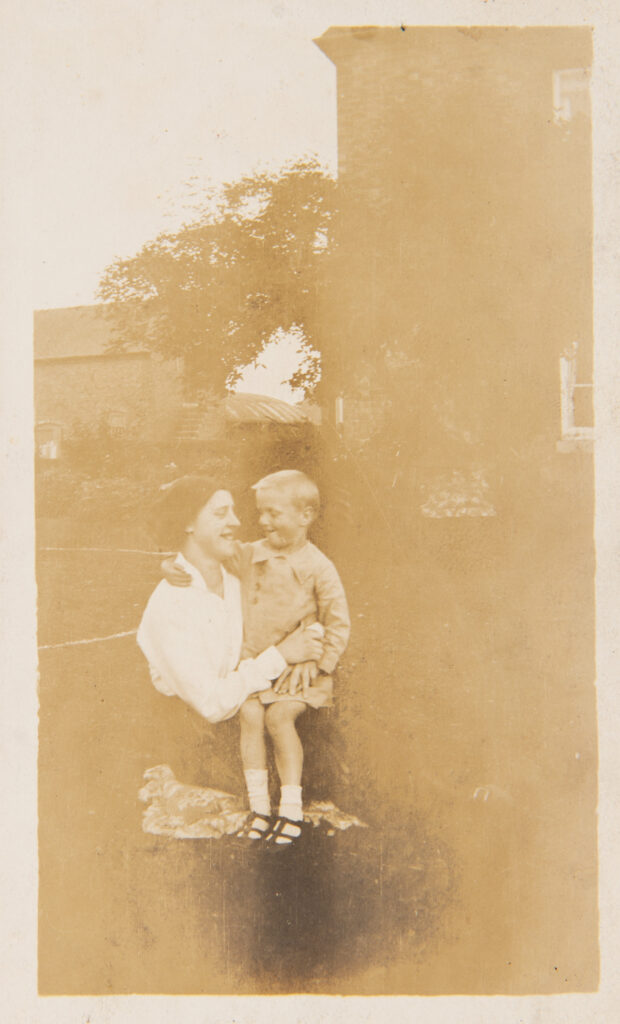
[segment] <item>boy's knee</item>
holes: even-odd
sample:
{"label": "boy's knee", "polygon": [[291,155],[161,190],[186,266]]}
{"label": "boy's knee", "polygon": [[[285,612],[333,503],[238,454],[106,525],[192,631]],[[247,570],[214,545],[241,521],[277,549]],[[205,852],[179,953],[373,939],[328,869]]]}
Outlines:
{"label": "boy's knee", "polygon": [[263,705],[257,700],[251,698],[242,705],[239,714],[241,723],[245,726],[254,727],[258,728],[263,726],[265,717],[265,711]]}
{"label": "boy's knee", "polygon": [[305,710],[305,706],[302,702],[286,701],[287,702],[275,703],[269,706],[266,713],[265,720],[266,726],[270,734],[274,735],[281,731],[289,728],[294,724],[296,719],[303,710]]}

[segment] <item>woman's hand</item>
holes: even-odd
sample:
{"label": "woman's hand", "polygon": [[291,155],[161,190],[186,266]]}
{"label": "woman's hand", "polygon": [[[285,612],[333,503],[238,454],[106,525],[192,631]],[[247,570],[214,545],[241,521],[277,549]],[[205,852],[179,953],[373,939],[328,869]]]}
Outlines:
{"label": "woman's hand", "polygon": [[316,662],[304,662],[288,667],[282,674],[273,687],[275,693],[287,693],[294,695],[301,691],[303,698],[307,696],[309,687],[311,687],[319,672]]}
{"label": "woman's hand", "polygon": [[175,564],[175,556],[170,556],[163,560],[160,566],[164,579],[173,586],[182,587],[186,587],[190,585],[192,581],[192,576],[181,567]]}
{"label": "woman's hand", "polygon": [[277,645],[277,649],[288,664],[294,664],[312,661],[317,662],[321,659],[323,652],[323,643],[312,631],[312,627],[306,627],[300,626]]}

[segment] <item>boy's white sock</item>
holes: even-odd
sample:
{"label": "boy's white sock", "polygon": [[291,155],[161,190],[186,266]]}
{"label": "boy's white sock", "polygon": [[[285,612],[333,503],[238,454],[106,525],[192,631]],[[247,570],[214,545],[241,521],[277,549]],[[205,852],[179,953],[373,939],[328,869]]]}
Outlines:
{"label": "boy's white sock", "polygon": [[279,816],[288,818],[295,821],[299,821],[303,820],[302,800],[302,787],[295,785],[281,785],[281,796],[279,808]]}
{"label": "boy's white sock", "polygon": [[268,784],[268,771],[265,769],[249,769],[244,771],[250,809],[259,814],[270,815],[271,811]]}

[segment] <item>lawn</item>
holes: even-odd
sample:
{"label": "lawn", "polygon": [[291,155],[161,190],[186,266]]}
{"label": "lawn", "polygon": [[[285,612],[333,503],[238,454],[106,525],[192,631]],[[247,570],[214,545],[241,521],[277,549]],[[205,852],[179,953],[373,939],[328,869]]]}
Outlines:
{"label": "lawn", "polygon": [[[329,798],[370,825],[331,837],[318,832],[296,853],[271,859],[235,852],[225,840],[177,840],[144,834],[138,793],[145,769],[166,762],[182,781],[243,792],[235,722],[211,728],[181,703],[156,694],[133,636],[40,650],[40,986],[42,993],[406,993],[577,991],[596,985],[596,737],[592,662],[591,563],[584,520],[583,556],[566,572],[565,548],[575,530],[545,535],[533,549],[530,529],[496,520],[422,522],[375,545],[363,560],[358,537],[342,538],[330,552],[338,562],[350,599],[354,634],[339,675],[337,708],[305,721],[307,794]],[[95,638],[134,629],[158,574],[158,556],[128,552],[40,551],[38,560],[40,645]]]}

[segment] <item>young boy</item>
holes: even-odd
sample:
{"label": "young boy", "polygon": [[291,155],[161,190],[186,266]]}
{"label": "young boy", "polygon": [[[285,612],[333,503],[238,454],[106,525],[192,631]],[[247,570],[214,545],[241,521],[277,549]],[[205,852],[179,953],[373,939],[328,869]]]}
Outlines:
{"label": "young boy", "polygon": [[[251,813],[241,835],[249,839],[266,841],[272,850],[293,846],[303,832],[302,787],[303,749],[294,723],[307,707],[331,706],[333,688],[332,673],[347,644],[350,631],[350,621],[344,589],[333,563],[308,539],[308,531],[319,510],[319,488],[303,473],[296,470],[286,470],[267,475],[254,486],[263,540],[240,545],[233,569],[241,577],[244,620],[243,658],[252,657],[280,641],[300,624],[319,623],[323,638],[323,653],[319,663],[305,663],[282,675],[273,688],[247,700],[240,710],[241,753]],[[269,795],[265,731],[270,734],[282,790],[277,818],[272,819]],[[169,582],[181,582],[178,571],[165,562],[164,570]]]}

